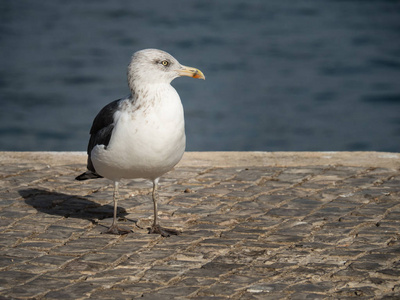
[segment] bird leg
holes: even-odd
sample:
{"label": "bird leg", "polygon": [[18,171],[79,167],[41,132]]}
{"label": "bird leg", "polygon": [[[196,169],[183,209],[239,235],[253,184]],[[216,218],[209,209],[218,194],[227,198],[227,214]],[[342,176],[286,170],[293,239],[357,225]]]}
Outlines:
{"label": "bird leg", "polygon": [[119,227],[117,224],[117,206],[119,195],[119,183],[118,181],[114,181],[114,194],[113,192],[114,207],[113,220],[112,224],[108,230],[107,229],[106,233],[115,234],[121,235],[130,233],[132,231],[131,230]]}
{"label": "bird leg", "polygon": [[153,190],[152,195],[154,211],[154,219],[153,224],[149,231],[149,233],[161,234],[164,237],[168,237],[171,235],[179,235],[180,231],[174,229],[170,229],[161,227],[158,223],[158,213],[157,206],[158,194],[157,190],[159,178],[156,178],[153,182]]}

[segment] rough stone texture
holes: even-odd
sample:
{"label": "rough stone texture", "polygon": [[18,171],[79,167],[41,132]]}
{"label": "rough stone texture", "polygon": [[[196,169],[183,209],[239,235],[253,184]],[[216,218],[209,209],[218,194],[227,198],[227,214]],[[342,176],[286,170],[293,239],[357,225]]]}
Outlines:
{"label": "rough stone texture", "polygon": [[251,152],[188,153],[177,167],[162,178],[160,188],[160,221],[165,226],[182,230],[182,235],[166,238],[146,233],[152,220],[151,185],[144,180],[126,181],[121,185],[119,208],[120,222],[135,232],[119,237],[104,233],[112,218],[112,183],[104,179],[80,182],[73,178],[84,170],[86,157],[83,153],[26,153],[0,152],[0,299],[13,299],[227,299],[400,299],[400,154],[362,152],[356,153],[273,153]]}

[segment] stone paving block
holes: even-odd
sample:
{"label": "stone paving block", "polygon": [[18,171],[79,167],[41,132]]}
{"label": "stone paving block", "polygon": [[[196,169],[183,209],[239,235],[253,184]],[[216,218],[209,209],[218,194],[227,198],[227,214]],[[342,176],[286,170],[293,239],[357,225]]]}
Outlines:
{"label": "stone paving block", "polygon": [[141,297],[141,296],[137,294],[133,294],[125,293],[124,291],[113,289],[109,289],[105,290],[101,290],[91,293],[90,297],[85,299],[99,299],[116,300],[120,300],[133,299]]}
{"label": "stone paving block", "polygon": [[17,257],[9,256],[2,254],[2,256],[0,258],[0,268],[3,269],[19,264],[20,264],[29,260],[31,259],[29,258],[21,258]]}
{"label": "stone paving block", "polygon": [[158,283],[152,282],[137,282],[125,281],[125,282],[118,284],[115,285],[115,289],[126,294],[134,294],[139,295],[139,298],[142,294],[146,293],[162,288],[163,286]]}
{"label": "stone paving block", "polygon": [[42,256],[46,254],[46,251],[32,250],[16,246],[17,247],[3,248],[2,251],[2,255],[8,256],[11,257],[15,257],[25,259],[30,259]]}
{"label": "stone paving block", "polygon": [[84,282],[75,283],[64,288],[59,289],[56,291],[52,291],[44,295],[45,300],[46,299],[84,299],[88,297],[97,287],[97,286],[90,282],[88,282],[84,281]]}
{"label": "stone paving block", "polygon": [[270,293],[274,292],[283,291],[288,285],[284,283],[258,283],[247,287],[247,292],[256,294],[263,293]]}
{"label": "stone paving block", "polygon": [[195,268],[188,271],[183,274],[188,278],[192,278],[190,277],[197,278],[208,278],[206,279],[218,278],[220,275],[225,273],[225,270],[215,269]]}
{"label": "stone paving block", "polygon": [[29,261],[32,264],[43,265],[49,268],[49,269],[62,267],[64,265],[68,262],[74,260],[74,258],[69,256],[48,255],[47,255],[43,255],[43,256],[38,257]]}
{"label": "stone paving block", "polygon": [[233,285],[230,283],[223,283],[219,282],[206,289],[202,289],[198,294],[201,296],[207,296],[214,297],[216,296],[231,297],[235,294],[241,289],[241,285]]}
{"label": "stone paving block", "polygon": [[147,270],[141,279],[145,282],[154,282],[162,284],[167,284],[171,281],[178,278],[181,273],[181,271],[177,270],[171,271],[173,270],[164,271],[166,270],[161,270],[157,268],[149,270]]}
{"label": "stone paving block", "polygon": [[299,208],[301,209],[294,208],[290,208],[289,205],[286,204],[281,207],[272,209],[266,214],[272,217],[278,217],[293,218],[297,218],[304,215],[305,214],[310,211],[309,209],[305,208]]}
{"label": "stone paving block", "polygon": [[25,298],[35,298],[33,297],[40,298],[45,294],[51,291],[51,290],[58,289],[63,286],[71,283],[67,280],[59,280],[55,281],[52,277],[44,275],[36,278],[30,281],[22,286],[18,286],[11,289],[8,294],[13,297],[18,299]]}
{"label": "stone paving block", "polygon": [[237,169],[237,171],[235,175],[234,180],[239,181],[253,182],[257,181],[262,178],[265,177],[271,178],[272,177],[276,174],[282,171],[278,168],[252,167],[247,167],[249,168],[241,169]]}
{"label": "stone paving block", "polygon": [[33,264],[28,261],[29,262],[24,262],[19,264],[15,264],[6,268],[10,271],[21,271],[39,275],[43,274],[48,271],[56,270],[59,268],[52,266],[54,267],[45,266],[43,265]]}
{"label": "stone paving block", "polygon": [[1,273],[0,282],[0,286],[1,286],[3,290],[14,287],[15,285],[19,285],[27,282],[33,279],[38,275],[35,274],[22,271],[2,271]]}
{"label": "stone paving block", "polygon": [[[0,218],[9,218],[15,220],[21,219],[22,218],[26,216],[27,214],[26,212],[17,207],[10,206],[5,208],[0,212]],[[28,208],[28,213],[35,213],[35,210],[29,209]]]}
{"label": "stone paving block", "polygon": [[367,286],[363,286],[361,287],[351,288],[349,287],[343,288],[337,291],[332,295],[335,297],[340,297],[338,298],[347,297],[351,298],[354,297],[359,297],[362,299],[371,299],[375,294],[376,289],[372,287]]}
{"label": "stone paving block", "polygon": [[301,300],[318,299],[323,299],[323,294],[319,294],[311,292],[305,291],[304,291],[300,293],[295,293],[290,296],[290,299],[297,300]]}
{"label": "stone paving block", "polygon": [[121,284],[132,281],[137,282],[142,277],[144,272],[146,269],[146,265],[140,266],[126,266],[121,264],[116,267],[111,266],[111,267],[101,270],[95,274],[91,276],[85,275],[81,275],[78,277],[75,275],[76,278],[82,279],[82,278],[90,282],[94,281],[99,285],[105,285],[103,284],[109,285],[113,288],[117,288]]}
{"label": "stone paving block", "polygon": [[57,248],[52,250],[52,254],[60,254],[76,256],[87,253],[91,251],[97,251],[107,246],[111,241],[107,238],[98,237],[100,238],[83,238],[69,241],[62,247]]}
{"label": "stone paving block", "polygon": [[78,274],[93,275],[105,269],[106,268],[103,264],[99,263],[82,261],[78,259],[67,264],[62,270],[70,274]]}
{"label": "stone paving block", "polygon": [[326,281],[315,283],[308,281],[301,283],[290,286],[287,290],[296,293],[294,294],[313,293],[326,293],[330,291],[334,285],[334,283],[330,281]]}
{"label": "stone paving block", "polygon": [[261,195],[256,198],[255,201],[259,204],[265,209],[268,209],[273,208],[294,198],[292,195],[283,194],[279,194],[271,195],[267,194],[265,195]]}
{"label": "stone paving block", "polygon": [[399,278],[400,276],[400,271],[399,269],[395,269],[389,268],[387,269],[383,269],[376,272],[386,275],[391,276],[393,276],[395,278]]}
{"label": "stone paving block", "polygon": [[163,288],[158,291],[159,294],[168,296],[172,296],[176,298],[179,297],[190,297],[190,295],[192,295],[196,293],[199,289],[198,287],[184,286],[180,287],[173,286],[169,287]]}
{"label": "stone paving block", "polygon": [[153,292],[151,293],[147,293],[142,295],[140,299],[153,300],[172,300],[176,299],[176,296],[172,295],[168,295],[164,294],[161,292]]}

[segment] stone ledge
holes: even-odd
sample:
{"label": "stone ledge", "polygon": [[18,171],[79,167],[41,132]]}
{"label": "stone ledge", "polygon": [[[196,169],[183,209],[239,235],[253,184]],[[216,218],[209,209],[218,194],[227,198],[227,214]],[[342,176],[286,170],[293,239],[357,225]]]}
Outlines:
{"label": "stone ledge", "polygon": [[[199,167],[203,166],[226,167],[268,166],[284,167],[287,166],[336,165],[366,167],[380,167],[394,169],[400,169],[400,153],[378,152],[235,152],[231,152],[186,152],[178,167],[186,166]],[[87,156],[85,152],[0,152],[0,163],[7,163],[30,162],[45,163],[51,165],[73,164],[86,163]]]}

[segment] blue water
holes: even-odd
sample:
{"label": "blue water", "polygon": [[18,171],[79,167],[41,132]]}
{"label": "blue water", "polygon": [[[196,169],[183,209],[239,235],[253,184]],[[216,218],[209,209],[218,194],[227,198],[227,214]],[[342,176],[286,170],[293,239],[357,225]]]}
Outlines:
{"label": "blue water", "polygon": [[192,1],[126,1],[2,0],[0,6],[0,150],[85,150],[92,119],[104,105],[127,94],[126,69],[133,51],[145,48],[158,48],[168,51],[183,64],[200,68],[206,76],[206,81],[183,78],[176,79],[173,84],[181,96],[186,112],[187,150],[262,150],[271,151],[314,150],[329,151],[352,150],[400,151],[400,1],[368,0],[241,1],[237,0],[225,1],[206,0]]}

